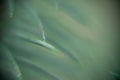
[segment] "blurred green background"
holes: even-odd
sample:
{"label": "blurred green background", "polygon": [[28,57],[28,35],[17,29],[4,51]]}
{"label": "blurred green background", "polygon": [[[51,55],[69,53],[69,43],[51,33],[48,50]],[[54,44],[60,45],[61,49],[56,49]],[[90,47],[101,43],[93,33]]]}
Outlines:
{"label": "blurred green background", "polygon": [[2,17],[1,22],[1,43],[0,47],[1,51],[1,73],[6,76],[6,80],[116,80],[114,76],[119,75],[119,58],[120,56],[117,50],[118,46],[117,47],[118,37],[118,18],[117,5],[115,1],[105,0],[8,0],[5,8],[6,10],[4,13],[6,17]]}

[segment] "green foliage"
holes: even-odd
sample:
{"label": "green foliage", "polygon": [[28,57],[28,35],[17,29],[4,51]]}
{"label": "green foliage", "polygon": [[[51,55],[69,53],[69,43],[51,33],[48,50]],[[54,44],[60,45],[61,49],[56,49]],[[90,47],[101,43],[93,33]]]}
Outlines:
{"label": "green foliage", "polygon": [[[107,13],[112,12],[109,8],[109,3],[98,0],[98,2],[89,2],[89,0],[32,0],[14,0],[14,4],[10,5],[11,6],[9,10],[10,16],[10,20],[5,22],[7,26],[3,30],[0,48],[2,52],[1,55],[2,55],[1,64],[2,64],[1,69],[2,73],[10,80],[67,80],[114,80],[110,73],[110,72],[118,69],[118,66],[116,56],[114,53],[115,44],[116,40],[116,33],[112,30],[114,23],[112,23],[113,16],[110,16],[114,13],[109,14]],[[108,9],[104,7],[107,5]],[[101,6],[102,3],[106,3]]]}

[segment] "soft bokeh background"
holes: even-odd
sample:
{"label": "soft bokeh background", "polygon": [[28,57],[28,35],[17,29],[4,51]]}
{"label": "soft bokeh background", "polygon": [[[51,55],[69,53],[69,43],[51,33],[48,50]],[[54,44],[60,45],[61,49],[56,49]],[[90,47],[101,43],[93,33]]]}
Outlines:
{"label": "soft bokeh background", "polygon": [[1,69],[3,74],[8,76],[9,79],[14,80],[116,80],[114,76],[119,75],[119,54],[117,50],[118,46],[117,47],[118,39],[118,20],[117,3],[113,0],[112,1],[108,0],[9,0],[7,8],[6,6],[7,12],[7,17],[2,25],[7,27],[2,30],[3,32],[1,37],[1,45],[2,57],[1,61],[2,65]]}

